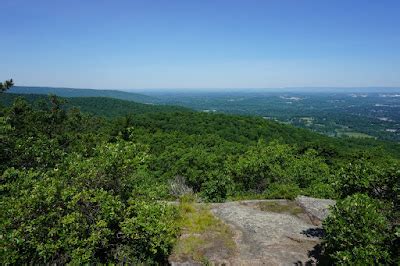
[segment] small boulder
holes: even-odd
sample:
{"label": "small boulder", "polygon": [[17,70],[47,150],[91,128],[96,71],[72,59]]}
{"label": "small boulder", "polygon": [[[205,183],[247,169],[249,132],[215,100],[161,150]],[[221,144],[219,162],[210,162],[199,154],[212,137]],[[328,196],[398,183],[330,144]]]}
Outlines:
{"label": "small boulder", "polygon": [[323,220],[329,215],[329,211],[330,207],[331,206],[335,205],[336,201],[335,200],[327,199],[321,199],[303,196],[298,196],[295,201],[301,207],[302,207],[307,214],[315,225],[320,226]]}

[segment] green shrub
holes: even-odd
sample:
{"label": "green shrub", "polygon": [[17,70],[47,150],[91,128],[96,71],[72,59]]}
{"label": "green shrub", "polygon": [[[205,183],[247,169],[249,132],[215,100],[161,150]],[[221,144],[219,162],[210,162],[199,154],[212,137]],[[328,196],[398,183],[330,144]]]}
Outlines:
{"label": "green shrub", "polygon": [[244,190],[252,190],[257,192],[261,192],[271,184],[276,182],[285,183],[290,182],[293,178],[287,175],[286,170],[293,158],[293,147],[275,142],[267,144],[262,141],[260,141],[257,145],[252,147],[242,156],[237,159],[232,158],[228,161],[227,166],[229,174],[237,184],[241,184]]}
{"label": "green shrub", "polygon": [[276,199],[293,199],[297,197],[298,195],[302,194],[302,190],[299,188],[297,184],[290,183],[286,184],[273,183],[268,187],[264,193],[265,198]]}
{"label": "green shrub", "polygon": [[2,249],[1,264],[19,264],[23,263],[36,264],[64,264],[68,262],[77,264],[88,263],[105,262],[109,253],[110,243],[115,242],[115,235],[121,215],[122,205],[118,198],[111,195],[103,190],[82,190],[72,187],[64,187],[63,182],[52,178],[46,174],[26,173],[20,172],[17,178],[26,180],[17,180],[13,182],[16,188],[17,183],[21,184],[18,189],[14,189],[15,195],[1,198],[2,215],[1,220]]}
{"label": "green shrub", "polygon": [[225,201],[231,190],[232,186],[232,182],[230,178],[225,174],[219,171],[214,171],[207,176],[207,180],[202,184],[200,194],[202,198],[206,201],[213,202],[221,202]]}
{"label": "green shrub", "polygon": [[170,253],[179,233],[179,228],[177,222],[179,215],[177,208],[174,206],[163,203],[136,201],[132,199],[129,203],[129,207],[126,211],[126,217],[121,224],[121,230],[127,240],[133,249],[133,254],[141,261],[145,261],[150,262],[149,259],[156,261],[163,261]]}
{"label": "green shrub", "polygon": [[[132,191],[140,180],[140,176],[145,174],[142,170],[146,168],[145,163],[148,156],[146,147],[144,145],[136,144],[129,142],[119,141],[115,143],[108,143],[100,144],[94,150],[94,156],[87,158],[78,153],[73,153],[66,159],[59,172],[60,178],[64,178],[68,184],[84,188],[89,188],[102,189],[119,196],[125,201],[131,196]],[[68,177],[67,179],[65,174],[66,172]]]}
{"label": "green shrub", "polygon": [[326,183],[318,182],[312,182],[308,188],[303,189],[305,195],[318,198],[323,198],[336,199],[338,196],[334,188],[331,183],[332,182],[324,182]]}
{"label": "green shrub", "polygon": [[389,222],[383,213],[385,207],[377,200],[371,198],[364,194],[355,194],[341,201],[338,201],[335,207],[333,207],[331,215],[324,221],[323,225],[326,233],[324,238],[325,254],[329,256],[335,264],[358,265],[387,264],[390,260],[390,243],[391,239]]}
{"label": "green shrub", "polygon": [[164,263],[178,232],[176,209],[171,206],[150,202],[167,193],[167,184],[161,185],[141,167],[147,156],[143,147],[127,142],[118,142],[113,144],[101,145],[94,152],[95,156],[87,158],[73,153],[60,167],[46,172],[8,168],[0,178],[0,219],[1,252],[0,264],[19,264],[23,263],[38,264],[92,264],[109,262],[122,263]]}
{"label": "green shrub", "polygon": [[347,164],[338,171],[334,184],[336,191],[342,198],[357,193],[362,193],[367,194],[371,197],[393,202],[394,201],[398,206],[400,201],[400,165],[399,160],[394,160],[388,159],[383,163],[376,162],[368,159],[369,158],[360,158],[362,159],[357,159]]}

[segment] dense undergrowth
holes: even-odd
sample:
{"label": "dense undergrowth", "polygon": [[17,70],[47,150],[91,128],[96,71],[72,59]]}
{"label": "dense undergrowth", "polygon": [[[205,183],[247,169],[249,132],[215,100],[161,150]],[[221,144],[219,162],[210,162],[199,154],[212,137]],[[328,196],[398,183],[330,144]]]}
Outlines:
{"label": "dense undergrowth", "polygon": [[[309,196],[342,199],[327,222],[326,253],[333,261],[344,263],[365,261],[378,263],[395,262],[399,255],[395,247],[399,242],[399,162],[395,145],[389,149],[387,143],[364,140],[363,142],[330,138],[308,131],[257,118],[178,111],[157,107],[153,113],[146,107],[146,112],[108,119],[90,115],[73,108],[63,108],[63,101],[51,96],[49,101],[33,104],[19,98],[9,107],[1,107],[0,111],[1,235],[1,264],[88,263],[164,263],[182,229],[182,211],[162,201],[178,199],[182,191],[194,193],[205,202],[220,202],[230,199],[257,198],[293,198],[300,194]],[[367,228],[377,228],[381,237],[372,237],[379,233]]]}

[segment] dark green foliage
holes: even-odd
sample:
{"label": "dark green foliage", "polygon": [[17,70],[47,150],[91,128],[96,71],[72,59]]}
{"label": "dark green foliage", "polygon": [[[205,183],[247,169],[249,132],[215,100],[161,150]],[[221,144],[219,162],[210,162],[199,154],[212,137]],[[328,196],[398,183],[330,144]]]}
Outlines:
{"label": "dark green foliage", "polygon": [[[88,97],[66,98],[56,98],[64,100],[64,108],[69,109],[76,107],[83,112],[108,118],[113,118],[130,114],[140,114],[152,112],[167,112],[188,111],[189,109],[182,107],[163,105],[146,104],[127,101],[118,99],[103,97]],[[4,93],[0,99],[0,104],[11,105],[16,98],[22,97],[31,103],[36,103],[40,106],[44,106],[48,107],[51,103],[51,99],[49,101],[47,96],[42,95],[28,94],[24,95],[20,94]],[[42,103],[38,103],[39,99]]]}
{"label": "dark green foliage", "polygon": [[4,81],[4,83],[2,82],[0,82],[0,93],[1,93],[8,90],[13,86],[14,86],[13,80],[11,79],[9,80]]}
{"label": "dark green foliage", "polygon": [[49,174],[34,172],[23,172],[15,170],[10,170],[3,173],[3,178],[7,180],[6,186],[9,197],[1,199],[4,212],[2,219],[2,235],[4,236],[5,252],[8,256],[2,256],[2,263],[14,263],[18,264],[29,262],[36,264],[49,263],[49,262],[62,264],[67,262],[80,263],[100,261],[96,256],[96,252],[108,247],[112,239],[121,216],[122,204],[117,198],[102,190],[82,190],[75,187],[67,187],[62,180],[55,179]]}
{"label": "dark green foliage", "polygon": [[[370,214],[360,209],[354,212],[371,218],[383,215],[389,234],[395,236],[399,202],[399,162],[385,146],[369,145],[334,139],[304,130],[258,118],[217,114],[198,113],[180,108],[139,104],[104,98],[68,98],[27,96],[28,101],[17,97],[13,103],[6,102],[14,98],[6,93],[0,96],[9,107],[0,107],[0,207],[1,263],[61,264],[110,263],[152,264],[164,263],[179,232],[176,221],[178,217],[175,207],[161,202],[165,200],[176,200],[179,195],[170,192],[172,181],[179,175],[185,182],[185,191],[192,191],[205,202],[221,202],[231,198],[294,198],[300,194],[322,197],[346,197],[358,192],[380,201],[378,205],[386,207]],[[385,250],[393,257],[397,254],[393,247],[399,242],[399,236],[384,238]],[[368,153],[367,157],[358,156],[361,148]],[[104,115],[107,119],[85,113],[80,111]],[[329,226],[337,226],[334,219]],[[367,249],[369,255],[376,251]]]}
{"label": "dark green foliage", "polygon": [[400,257],[399,247],[400,241],[399,227],[400,215],[400,166],[398,161],[386,157],[373,160],[362,154],[347,164],[337,174],[334,187],[338,195],[344,198],[338,202],[332,213],[324,223],[324,227],[326,231],[325,242],[325,252],[336,264],[377,264],[400,263]]}
{"label": "dark green foliage", "polygon": [[400,138],[399,124],[400,120],[400,111],[399,98],[394,95],[399,94],[399,88],[365,88],[358,90],[354,88],[338,89],[331,90],[327,88],[320,90],[313,88],[297,88],[292,91],[272,90],[261,90],[255,91],[247,90],[232,92],[191,92],[180,93],[172,91],[152,94],[163,99],[165,103],[184,106],[201,111],[207,110],[215,112],[245,115],[255,115],[272,120],[276,120],[299,127],[305,128],[331,136],[347,138],[353,141],[365,142],[369,146],[372,140],[364,138],[375,138],[398,142]]}
{"label": "dark green foliage", "polygon": [[[285,145],[274,142],[269,144],[260,142],[237,159],[231,159],[228,165],[229,172],[235,182],[236,185],[246,190],[252,190],[257,192],[261,192],[265,191],[267,195],[276,197],[280,194],[285,198],[292,198],[301,193],[303,188],[303,193],[318,197],[325,196],[329,187],[330,170],[328,165],[324,161],[313,149],[308,150],[301,155],[295,146]],[[324,190],[314,189],[324,185],[322,184],[328,184]]]}
{"label": "dark green foliage", "polygon": [[137,93],[113,90],[82,89],[65,88],[43,87],[33,87],[19,86],[15,86],[8,92],[18,94],[28,94],[47,95],[51,94],[56,95],[59,97],[103,97],[119,99],[136,102],[143,103],[155,103],[160,101],[157,98]]}
{"label": "dark green foliage", "polygon": [[388,158],[382,158],[382,160],[368,160],[368,158],[362,157],[361,158],[357,158],[343,167],[338,172],[335,184],[335,188],[341,197],[345,197],[357,193],[364,193],[369,195],[374,198],[385,200],[394,201],[397,206],[400,206],[399,196],[400,194],[400,165],[398,161]]}
{"label": "dark green foliage", "polygon": [[[147,146],[124,141],[117,138],[112,142],[106,142],[104,135],[108,130],[106,121],[84,115],[74,109],[64,110],[62,101],[52,96],[49,104],[41,105],[41,109],[35,109],[20,98],[10,108],[1,110],[1,138],[2,152],[0,188],[0,204],[2,211],[0,216],[1,254],[1,264],[62,264],[69,263],[76,264],[113,262],[118,263],[130,261],[135,263],[144,262],[153,263],[164,262],[178,233],[176,222],[175,207],[153,201],[155,195],[160,196],[158,182],[145,170],[149,156]],[[150,238],[136,238],[144,232],[154,232]],[[140,206],[132,207],[134,200],[140,200]]]}
{"label": "dark green foliage", "polygon": [[287,183],[292,181],[292,176],[287,175],[286,170],[290,163],[293,157],[293,151],[291,146],[272,143],[271,145],[267,145],[261,142],[258,145],[248,150],[244,155],[239,157],[237,161],[232,162],[229,168],[231,174],[236,182],[236,183],[241,184],[247,190],[257,190],[260,192],[264,191],[271,183]]}
{"label": "dark green foliage", "polygon": [[358,265],[362,264],[366,265],[381,264],[386,264],[391,261],[390,250],[391,242],[393,237],[390,233],[390,224],[384,212],[385,206],[379,201],[371,198],[364,194],[354,194],[341,201],[333,208],[332,213],[324,222],[324,228],[326,232],[325,241],[325,246],[326,252],[331,258],[335,264]]}
{"label": "dark green foliage", "polygon": [[4,172],[1,181],[1,205],[3,212],[1,218],[1,234],[6,238],[2,240],[6,249],[2,250],[8,256],[2,256],[2,263],[17,263],[28,262],[41,264],[46,263],[88,263],[121,262],[125,260],[125,256],[130,255],[129,260],[152,262],[164,261],[178,233],[176,222],[175,207],[155,202],[149,202],[147,197],[138,198],[140,204],[135,202],[136,198],[131,198],[130,194],[134,195],[136,176],[140,175],[137,171],[146,159],[145,151],[134,145],[127,146],[121,143],[101,145],[92,157],[88,158],[73,155],[57,168],[46,172],[17,170],[10,168]]}

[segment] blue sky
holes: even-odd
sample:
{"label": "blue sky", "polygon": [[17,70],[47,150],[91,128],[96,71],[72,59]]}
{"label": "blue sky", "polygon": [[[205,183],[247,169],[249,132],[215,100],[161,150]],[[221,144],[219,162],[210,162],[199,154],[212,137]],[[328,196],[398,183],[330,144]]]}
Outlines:
{"label": "blue sky", "polygon": [[0,79],[14,78],[19,85],[128,89],[159,88],[253,88],[315,86],[400,86],[400,1],[378,0],[374,1],[332,0],[266,0],[262,1],[250,0],[161,0],[157,1],[49,0],[0,0],[1,21],[0,26]]}

